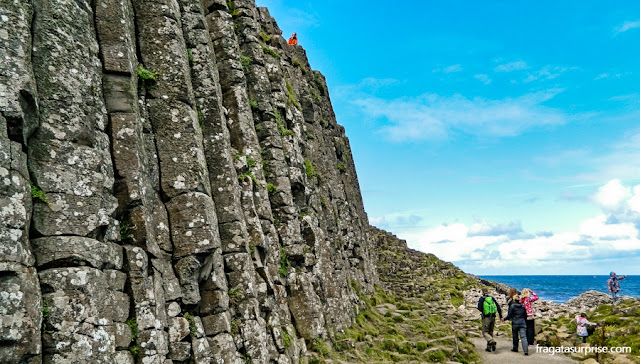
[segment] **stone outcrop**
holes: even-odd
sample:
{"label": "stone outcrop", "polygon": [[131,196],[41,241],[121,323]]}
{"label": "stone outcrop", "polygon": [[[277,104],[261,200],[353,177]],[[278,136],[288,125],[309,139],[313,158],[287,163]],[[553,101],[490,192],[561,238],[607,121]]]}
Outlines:
{"label": "stone outcrop", "polygon": [[308,343],[352,325],[359,299],[351,283],[370,293],[378,279],[375,253],[345,130],[336,123],[324,77],[310,66],[303,48],[287,45],[270,13],[250,0],[8,0],[0,2],[0,254],[0,363],[297,363],[304,360]]}
{"label": "stone outcrop", "polygon": [[[608,294],[594,290],[590,290],[568,300],[566,304],[573,307],[583,311],[590,311],[596,308],[601,305],[613,303],[612,295]],[[620,296],[619,299],[624,300],[633,299],[629,296]]]}

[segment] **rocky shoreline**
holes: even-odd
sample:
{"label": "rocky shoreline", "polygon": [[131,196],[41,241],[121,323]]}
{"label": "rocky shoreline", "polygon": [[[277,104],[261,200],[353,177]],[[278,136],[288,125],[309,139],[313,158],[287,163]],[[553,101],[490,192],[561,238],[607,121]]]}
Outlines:
{"label": "rocky shoreline", "polygon": [[[534,304],[536,315],[536,319],[553,319],[562,316],[573,318],[576,314],[590,312],[605,304],[612,304],[613,302],[610,295],[594,290],[589,290],[569,300],[565,303],[558,303],[553,301],[541,299],[537,300]],[[483,281],[483,283],[494,289],[489,292],[506,311],[506,294],[508,286],[496,282]],[[465,300],[465,304],[470,314],[478,315],[475,306],[482,294],[480,289],[475,288],[464,292]],[[628,296],[620,296],[620,300],[632,300],[635,298]]]}

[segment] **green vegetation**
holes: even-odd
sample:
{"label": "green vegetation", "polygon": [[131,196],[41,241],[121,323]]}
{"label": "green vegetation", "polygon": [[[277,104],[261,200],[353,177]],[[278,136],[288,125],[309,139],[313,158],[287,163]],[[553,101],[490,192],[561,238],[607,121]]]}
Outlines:
{"label": "green vegetation", "polygon": [[200,129],[203,130],[204,128],[204,119],[201,111],[198,108],[197,113],[198,121]]}
{"label": "green vegetation", "polygon": [[246,158],[247,168],[252,169],[257,165],[256,161],[252,157],[247,155]]}
{"label": "green vegetation", "polygon": [[316,338],[311,341],[310,345],[310,349],[318,353],[323,357],[328,357],[330,354],[329,349],[326,344],[324,340],[320,338]]}
{"label": "green vegetation", "polygon": [[229,298],[232,303],[237,304],[241,301],[242,297],[242,295],[240,289],[236,287],[236,288],[229,289],[228,294]]}
{"label": "green vegetation", "polygon": [[194,63],[194,59],[191,48],[187,48],[187,57],[190,64],[192,64]]}
{"label": "green vegetation", "polygon": [[244,55],[240,55],[241,64],[244,71],[245,70],[246,70],[252,62],[251,58],[248,57]]}
{"label": "green vegetation", "polygon": [[320,201],[321,205],[323,208],[327,208],[327,202],[325,198],[324,197],[320,197]]}
{"label": "green vegetation", "polygon": [[129,347],[129,350],[132,355],[134,358],[138,358],[142,356],[143,352],[137,345],[132,345],[134,346]]}
{"label": "green vegetation", "polygon": [[139,334],[137,322],[135,317],[134,317],[127,319],[126,324],[130,327],[131,333],[131,341],[135,341],[137,338]]}
{"label": "green vegetation", "polygon": [[186,311],[183,315],[184,318],[188,321],[189,325],[189,329],[191,337],[196,337],[198,333],[198,330],[195,322],[195,318],[190,314]]}
{"label": "green vegetation", "polygon": [[286,277],[288,272],[289,265],[288,256],[284,247],[280,247],[280,266],[279,271],[278,271],[281,277]]}
{"label": "green vegetation", "polygon": [[316,72],[314,72],[314,80],[316,87],[320,92],[321,96],[325,96],[325,90],[323,85]]}
{"label": "green vegetation", "polygon": [[133,238],[133,233],[135,228],[130,220],[126,219],[128,220],[123,219],[120,223],[119,231],[120,233],[120,241],[125,241],[130,239]]}
{"label": "green vegetation", "polygon": [[[601,305],[594,311],[588,314],[589,321],[598,323],[594,334],[588,337],[587,341],[591,346],[608,347],[631,347],[631,353],[624,353],[632,362],[640,362],[640,307],[636,298],[618,302],[616,305],[607,304]],[[576,324],[573,317],[561,317],[554,319],[542,321],[543,337],[542,344],[557,346],[563,345],[568,346],[578,345],[581,341],[575,334],[576,330]],[[614,357],[607,354],[600,354],[598,358],[599,362],[610,362]],[[578,359],[596,358],[593,353]],[[572,334],[565,338],[557,333],[564,332]]]}
{"label": "green vegetation", "polygon": [[341,173],[345,173],[346,171],[346,166],[343,164],[345,163],[339,162],[337,166],[337,168]]}
{"label": "green vegetation", "polygon": [[231,334],[235,336],[237,336],[240,332],[241,319],[233,319],[230,325],[231,327]]}
{"label": "green vegetation", "polygon": [[312,95],[313,97],[316,101],[320,101],[320,98],[317,93],[313,90],[311,90]]}
{"label": "green vegetation", "polygon": [[136,72],[141,82],[143,87],[147,87],[148,88],[154,86],[156,82],[159,75],[159,73],[147,69],[141,64],[139,64],[136,70]]}
{"label": "green vegetation", "polygon": [[328,126],[328,122],[323,118],[321,118],[320,121],[321,126],[325,128]]}
{"label": "green vegetation", "polygon": [[254,175],[250,172],[246,172],[238,175],[238,180],[239,182],[243,182],[247,180],[249,177],[255,186],[257,184],[257,180]]}
{"label": "green vegetation", "polygon": [[237,161],[241,160],[243,157],[245,160],[247,169],[251,169],[255,167],[257,164],[255,160],[251,156],[243,154],[239,154],[239,153],[234,155],[234,160]]}
{"label": "green vegetation", "polygon": [[450,292],[450,301],[453,306],[457,308],[457,307],[461,306],[464,302],[464,298],[463,293],[457,290],[454,290]]}
{"label": "green vegetation", "polygon": [[51,312],[47,301],[44,298],[42,301],[42,305],[41,309],[42,311],[42,315],[43,319],[45,319],[49,317]]}
{"label": "green vegetation", "polygon": [[40,330],[44,333],[51,333],[54,331],[48,331],[47,328],[46,322],[51,313],[48,302],[44,299],[43,298],[41,308],[43,321],[42,319],[42,330]]}
{"label": "green vegetation", "polygon": [[266,46],[262,45],[261,47],[262,47],[263,52],[277,59],[280,59],[281,57],[277,52]]}
{"label": "green vegetation", "polygon": [[244,353],[242,356],[244,363],[245,364],[253,364],[251,356],[248,353]]}
{"label": "green vegetation", "polygon": [[231,0],[227,0],[227,5],[229,13],[234,17],[238,15],[239,14],[238,10],[234,7]]}
{"label": "green vegetation", "polygon": [[295,99],[292,86],[291,85],[287,80],[286,82],[286,86],[288,91],[289,101],[299,110],[301,110],[301,106],[300,105]]}
{"label": "green vegetation", "polygon": [[295,67],[298,67],[301,71],[303,75],[306,75],[307,71],[305,67],[301,64],[301,62],[296,59],[294,59],[293,58],[292,63]]}
{"label": "green vegetation", "polygon": [[267,183],[267,190],[270,195],[272,195],[276,193],[277,192],[277,188],[274,184],[270,183]]}
{"label": "green vegetation", "polygon": [[253,110],[258,110],[259,108],[259,107],[258,103],[254,100],[250,98],[249,101],[250,108]]}
{"label": "green vegetation", "polygon": [[261,37],[265,43],[270,41],[271,40],[271,36],[270,36],[264,32],[265,31],[261,29],[260,36],[261,34]]}
{"label": "green vegetation", "polygon": [[314,175],[314,170],[312,162],[306,159],[304,161],[305,172],[308,178],[311,179]]}
{"label": "green vegetation", "polygon": [[[357,312],[355,324],[344,330],[344,333],[336,333],[332,341],[333,352],[330,356],[337,362],[380,363],[437,362],[453,361],[462,363],[479,362],[479,358],[472,343],[467,340],[463,334],[456,331],[446,318],[425,308],[425,302],[418,297],[407,297],[397,296],[375,285],[372,293],[364,294],[359,284],[352,280],[351,287],[361,300],[360,308],[354,307]],[[311,349],[319,353],[321,349],[314,349],[314,343],[310,344]]]}
{"label": "green vegetation", "polygon": [[49,203],[45,193],[37,186],[31,181],[30,180],[31,190],[31,194],[33,199],[36,199],[49,205]]}
{"label": "green vegetation", "polygon": [[282,328],[281,330],[283,338],[283,344],[285,348],[289,348],[290,347],[292,342],[292,338],[291,336],[288,332],[286,328]]}
{"label": "green vegetation", "polygon": [[288,136],[293,135],[293,131],[288,129],[284,127],[284,123],[280,114],[278,110],[274,108],[274,112],[276,119],[276,123],[278,127],[279,133],[283,136]]}

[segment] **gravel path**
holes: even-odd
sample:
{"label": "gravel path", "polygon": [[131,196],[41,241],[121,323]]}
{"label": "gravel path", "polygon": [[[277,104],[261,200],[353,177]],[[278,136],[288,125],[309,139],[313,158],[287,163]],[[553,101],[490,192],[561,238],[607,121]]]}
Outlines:
{"label": "gravel path", "polygon": [[483,364],[492,364],[515,363],[523,362],[536,363],[578,363],[574,360],[561,354],[551,355],[544,353],[536,353],[536,347],[534,346],[529,348],[529,356],[524,356],[521,346],[519,348],[519,352],[517,353],[511,351],[512,344],[511,342],[511,338],[497,337],[495,339],[497,343],[497,350],[494,352],[486,352],[486,339],[479,337],[474,337],[470,339],[474,344],[483,359]]}

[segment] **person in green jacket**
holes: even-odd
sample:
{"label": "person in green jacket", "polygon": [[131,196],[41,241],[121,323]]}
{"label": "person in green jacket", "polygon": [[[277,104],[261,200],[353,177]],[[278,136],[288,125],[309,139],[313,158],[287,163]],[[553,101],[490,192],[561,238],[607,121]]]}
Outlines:
{"label": "person in green jacket", "polygon": [[498,314],[500,319],[502,319],[502,313],[500,305],[496,301],[494,297],[488,295],[488,288],[483,286],[482,291],[483,295],[479,299],[477,308],[481,312],[482,324],[482,334],[487,342],[487,346],[485,350],[489,352],[496,350],[496,342],[493,337],[493,333],[496,319],[496,313]]}

